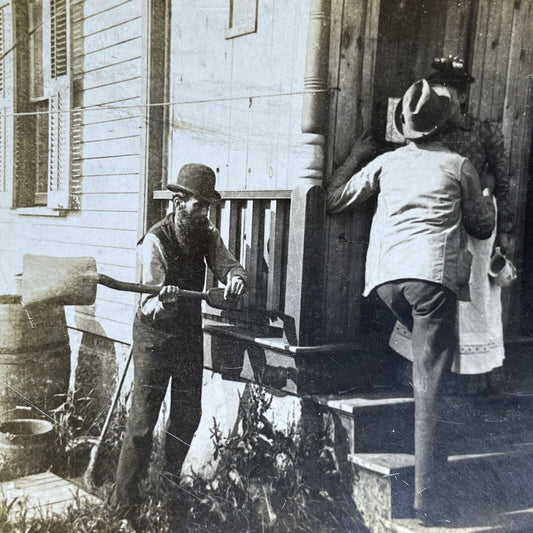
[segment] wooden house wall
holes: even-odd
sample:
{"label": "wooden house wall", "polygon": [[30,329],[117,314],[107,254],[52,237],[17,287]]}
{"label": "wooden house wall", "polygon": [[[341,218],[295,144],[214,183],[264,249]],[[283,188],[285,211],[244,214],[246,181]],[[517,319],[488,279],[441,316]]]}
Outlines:
{"label": "wooden house wall", "polygon": [[[65,216],[23,216],[16,210],[0,209],[0,228],[3,277],[7,279],[22,269],[22,254],[27,253],[61,256],[94,256],[100,272],[128,281],[134,281],[136,264],[135,249],[138,236],[138,223],[141,139],[141,83],[143,45],[142,32],[142,0],[86,0],[71,3],[72,39],[72,77],[74,106],[83,109],[72,114],[72,180],[80,199],[81,210],[67,212]],[[69,326],[126,342],[130,340],[134,306],[134,295],[99,287],[95,306],[67,308]]]}
{"label": "wooden house wall", "polygon": [[[330,54],[330,84],[337,89],[333,92],[330,110],[330,124],[328,134],[328,173],[345,159],[356,137],[371,124],[371,113],[373,105],[373,86],[380,4],[378,0],[334,0],[332,4]],[[327,341],[348,341],[357,337],[364,275],[364,268],[371,214],[364,208],[327,218],[327,242],[325,273],[325,301],[324,305]]]}
{"label": "wooden house wall", "polygon": [[479,2],[474,45],[472,55],[472,73],[476,80],[471,89],[469,103],[471,112],[483,119],[499,124],[503,131],[506,149],[510,156],[511,188],[511,202],[515,209],[517,227],[515,259],[519,268],[520,280],[503,293],[508,334],[516,337],[520,332],[531,337],[531,317],[533,309],[531,298],[531,261],[533,250],[533,243],[528,226],[531,222],[533,213],[531,178],[533,174],[531,159],[533,117],[533,0],[508,1],[491,1]]}
{"label": "wooden house wall", "polygon": [[[263,0],[257,3],[257,32],[227,39],[224,34],[228,24],[230,3],[226,0],[211,0],[207,2],[191,2],[187,0],[172,0],[171,57],[171,92],[172,108],[171,175],[174,180],[180,166],[191,161],[204,162],[217,171],[217,187],[221,190],[292,190],[300,175],[296,154],[301,141],[301,109],[309,4],[290,0]],[[243,3],[234,2],[235,10]]]}

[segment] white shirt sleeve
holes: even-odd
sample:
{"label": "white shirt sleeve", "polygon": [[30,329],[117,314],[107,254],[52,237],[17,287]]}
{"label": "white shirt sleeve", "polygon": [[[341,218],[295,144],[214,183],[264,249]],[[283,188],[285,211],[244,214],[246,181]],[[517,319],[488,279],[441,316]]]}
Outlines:
{"label": "white shirt sleeve", "polygon": [[[150,285],[163,286],[166,277],[167,267],[167,262],[159,238],[155,235],[151,233],[147,233],[144,238],[142,243],[137,247],[137,251],[142,267],[142,282]],[[165,309],[163,305],[159,300],[158,295],[149,295],[143,294],[141,300],[141,312],[154,320],[165,315]]]}

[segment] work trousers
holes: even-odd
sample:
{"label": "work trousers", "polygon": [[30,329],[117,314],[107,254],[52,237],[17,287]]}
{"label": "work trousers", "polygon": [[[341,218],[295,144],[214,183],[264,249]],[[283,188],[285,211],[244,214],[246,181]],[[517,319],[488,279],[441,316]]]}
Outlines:
{"label": "work trousers", "polygon": [[152,447],[153,432],[167,388],[170,378],[171,384],[169,424],[166,435],[165,453],[168,473],[178,475],[194,434],[199,424],[201,413],[201,396],[203,359],[201,325],[189,329],[181,328],[184,333],[172,334],[156,329],[138,314],[134,323],[132,348],[133,352],[134,372],[133,388],[130,409],[117,469],[115,488],[111,500],[112,505],[126,508],[136,505],[139,500],[139,483],[146,475]]}
{"label": "work trousers", "polygon": [[447,457],[446,437],[443,433],[443,412],[445,400],[443,393],[443,377],[450,371],[457,342],[456,321],[457,306],[455,294],[440,284],[417,280],[401,280],[383,284],[377,288],[377,293],[399,321],[412,331],[413,368],[413,383],[415,407],[415,488],[414,509],[425,512],[435,512],[443,501],[444,495],[440,494],[439,486],[444,477]]}

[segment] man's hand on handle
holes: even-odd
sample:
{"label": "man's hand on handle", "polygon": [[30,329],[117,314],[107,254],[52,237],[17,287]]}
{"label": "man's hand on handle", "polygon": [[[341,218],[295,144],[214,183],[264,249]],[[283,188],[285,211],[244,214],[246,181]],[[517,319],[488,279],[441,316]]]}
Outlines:
{"label": "man's hand on handle", "polygon": [[242,294],[243,294],[245,287],[245,283],[242,277],[238,276],[239,275],[234,275],[228,282],[225,287],[224,295],[224,299],[232,298],[236,298]]}
{"label": "man's hand on handle", "polygon": [[176,286],[170,285],[166,285],[161,288],[158,297],[160,302],[164,304],[176,303],[178,301],[180,289]]}

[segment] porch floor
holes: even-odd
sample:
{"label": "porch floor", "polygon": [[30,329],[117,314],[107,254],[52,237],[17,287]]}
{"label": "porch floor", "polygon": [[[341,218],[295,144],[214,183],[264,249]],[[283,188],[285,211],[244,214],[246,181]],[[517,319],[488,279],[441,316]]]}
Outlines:
{"label": "porch floor", "polygon": [[94,503],[100,503],[99,499],[85,491],[77,485],[50,472],[44,472],[0,483],[0,498],[5,500],[8,506],[13,503],[10,509],[10,517],[14,516],[19,512],[25,512],[28,518],[61,514],[71,505],[82,500]]}

